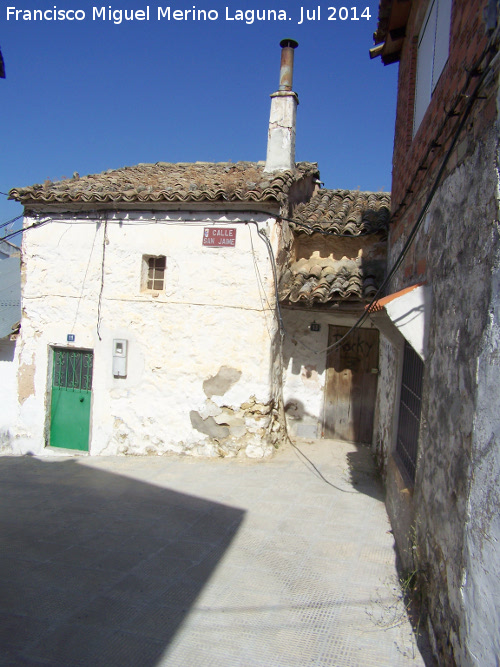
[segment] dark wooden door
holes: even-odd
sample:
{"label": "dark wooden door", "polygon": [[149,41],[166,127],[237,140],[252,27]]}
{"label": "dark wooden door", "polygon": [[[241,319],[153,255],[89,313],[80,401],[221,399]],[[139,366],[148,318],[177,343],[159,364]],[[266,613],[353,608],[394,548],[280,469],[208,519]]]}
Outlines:
{"label": "dark wooden door", "polygon": [[[323,432],[324,437],[362,443],[371,443],[376,395],[379,351],[379,334],[377,329],[356,329],[339,345],[328,351],[325,390]],[[341,339],[348,332],[348,327],[329,326],[329,346]]]}

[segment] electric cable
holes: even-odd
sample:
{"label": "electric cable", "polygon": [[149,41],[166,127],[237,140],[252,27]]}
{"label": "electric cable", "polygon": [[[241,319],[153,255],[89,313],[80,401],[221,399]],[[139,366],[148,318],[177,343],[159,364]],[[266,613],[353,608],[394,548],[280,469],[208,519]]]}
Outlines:
{"label": "electric cable", "polygon": [[[372,312],[372,308],[389,283],[392,278],[401,265],[409,250],[421,226],[425,216],[435,195],[449,160],[467,120],[477,99],[478,94],[491,68],[491,60],[479,76],[478,82],[471,94],[451,137],[451,142],[446,153],[423,206],[415,222],[399,255],[382,283],[362,314],[351,328],[336,342],[322,350],[317,351],[308,346],[303,341],[297,340],[307,349],[316,354],[323,354],[338,346],[355,330],[359,327]],[[495,41],[493,35],[479,61],[479,64],[492,49]]]}
{"label": "electric cable", "polygon": [[102,294],[103,296],[104,282],[105,258],[106,246],[108,242],[107,231],[107,219],[104,224],[103,237],[102,257],[101,268],[101,282],[99,296],[98,300],[97,319],[97,323],[96,328],[99,341],[103,341],[102,340],[100,332],[101,320]]}
{"label": "electric cable", "polygon": [[[355,329],[359,328],[371,313],[374,305],[404,260],[420,228],[424,218],[434,197],[451,155],[477,98],[478,93],[491,69],[491,60],[479,75],[480,65],[486,56],[493,48],[497,49],[494,43],[498,36],[498,29],[491,37],[476,66],[469,71],[465,85],[452,108],[454,113],[448,112],[446,121],[453,116],[459,100],[463,98],[463,92],[474,76],[479,76],[478,82],[469,98],[452,135],[450,145],[446,153],[423,206],[409,234],[401,252],[384,280],[359,318],[346,334],[333,344],[319,351],[311,348],[302,341],[298,340],[305,348],[316,354],[322,354],[340,345]],[[256,225],[257,232],[266,245],[272,266],[276,303],[276,310],[281,336],[286,334],[280,306],[276,263],[272,246],[265,232],[260,229],[256,221],[235,221],[231,224],[246,224],[251,223]],[[322,231],[314,229],[310,226],[278,214],[275,218],[303,226],[311,231]],[[4,237],[5,240],[17,234],[39,227],[49,220],[39,223],[34,223],[29,227],[9,234]],[[327,235],[355,238],[361,235],[343,234],[331,231]],[[149,222],[138,224],[157,224],[161,221]],[[185,224],[180,221],[165,224]],[[206,226],[206,223],[200,222],[200,225]],[[365,236],[374,232],[365,232]],[[435,145],[437,141],[433,141],[431,146]],[[438,131],[443,131],[443,125]],[[263,211],[257,212],[266,215]],[[102,221],[101,216],[97,220]],[[248,211],[254,213],[258,211]]]}
{"label": "electric cable", "polygon": [[78,299],[76,312],[72,327],[71,328],[71,332],[73,332],[78,318],[78,315],[83,295],[86,280],[91,261],[92,256],[97,236],[98,230],[98,226],[96,226],[95,232],[86,268],[81,287],[80,295]]}
{"label": "electric cable", "polygon": [[5,222],[0,224],[0,229],[1,229],[13,223],[22,218],[23,218],[23,214],[21,214]]}
{"label": "electric cable", "polygon": [[276,300],[276,312],[281,336],[283,336],[285,331],[278,295],[278,291],[277,268],[273,250],[269,239],[263,230],[260,229],[258,223],[254,221],[248,221],[249,224],[255,224],[257,233],[266,245],[271,263]]}
{"label": "electric cable", "polygon": [[52,218],[47,218],[47,219],[34,223],[28,227],[15,231],[9,233],[0,238],[3,240],[7,240],[19,234],[23,234],[25,232],[35,228],[38,228],[52,221]]}
{"label": "electric cable", "polygon": [[[266,290],[262,277],[259,270],[252,235],[251,228],[248,227],[252,256],[257,281],[257,285],[259,296],[261,303],[262,311],[265,315],[266,311],[272,311],[272,307],[267,297]],[[268,325],[267,317],[265,317],[265,323],[269,338],[272,342],[272,337],[270,328]]]}
{"label": "electric cable", "polygon": [[302,457],[304,465],[318,477],[324,482],[335,489],[341,492],[351,494],[356,494],[360,492],[352,490],[343,489],[332,482],[326,478],[316,465],[293,441],[290,436],[286,427],[286,422],[285,420],[286,435],[286,439],[291,445],[298,454]]}
{"label": "electric cable", "polygon": [[490,38],[487,45],[474,65],[469,69],[465,68],[467,73],[466,79],[462,88],[452,103],[436,133],[433,140],[429,143],[428,147],[409,184],[405,194],[398,207],[392,216],[392,220],[398,217],[402,208],[408,206],[406,199],[409,194],[413,194],[415,185],[419,174],[423,174],[428,168],[426,165],[431,154],[435,149],[441,147],[440,141],[441,135],[444,131],[447,124],[450,120],[458,115],[456,109],[461,100],[467,98],[466,92],[472,79],[480,75],[481,71],[480,67],[482,62],[487,55],[493,48],[497,49],[495,42],[498,38],[498,28]]}

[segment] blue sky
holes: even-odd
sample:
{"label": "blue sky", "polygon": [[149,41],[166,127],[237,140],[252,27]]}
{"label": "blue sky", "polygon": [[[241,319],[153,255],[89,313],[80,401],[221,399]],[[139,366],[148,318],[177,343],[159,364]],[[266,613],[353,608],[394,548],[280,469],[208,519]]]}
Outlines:
{"label": "blue sky", "polygon": [[[296,159],[318,162],[324,187],[390,191],[397,76],[397,66],[384,67],[378,58],[371,62],[368,52],[377,23],[378,0],[329,1],[323,4],[293,2],[188,2],[149,2],[126,0],[105,4],[83,0],[5,0],[0,11],[0,44],[5,62],[7,79],[0,81],[2,105],[2,145],[0,165],[0,191],[70,176],[76,171],[82,175],[144,162],[265,160],[270,97],[279,84],[280,40],[289,36],[300,43],[295,53],[294,89],[299,95]],[[53,10],[54,6],[59,10],[79,10],[85,13],[84,21],[47,21],[7,20],[7,8]],[[157,20],[157,8],[170,6],[172,10],[203,9],[218,13],[217,21]],[[144,10],[149,5],[150,21],[124,21],[120,24],[93,17],[93,7],[117,10]],[[237,10],[286,10],[287,21],[236,21]],[[22,213],[22,207],[0,195],[0,223]],[[315,19],[300,24],[301,7],[315,13]]]}

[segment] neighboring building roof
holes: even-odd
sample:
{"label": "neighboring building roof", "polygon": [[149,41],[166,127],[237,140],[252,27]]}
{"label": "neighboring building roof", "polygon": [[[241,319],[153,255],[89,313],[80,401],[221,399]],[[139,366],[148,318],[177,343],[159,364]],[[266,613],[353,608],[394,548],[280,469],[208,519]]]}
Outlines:
{"label": "neighboring building roof", "polygon": [[11,256],[20,255],[20,248],[14,244],[9,241],[4,239],[0,239],[0,256],[3,255],[7,257]]}
{"label": "neighboring building roof", "polygon": [[9,198],[17,200],[26,206],[39,204],[80,203],[100,204],[109,202],[118,203],[175,202],[272,202],[285,203],[289,190],[294,183],[308,176],[316,178],[319,174],[317,164],[301,162],[292,171],[264,173],[265,162],[209,163],[202,162],[177,164],[160,162],[155,164],[142,164],[104,172],[100,174],[79,177],[77,173],[70,179],[9,190]]}
{"label": "neighboring building roof", "polygon": [[386,65],[399,61],[403,42],[406,35],[406,27],[412,4],[411,2],[403,2],[392,0],[380,0],[379,7],[377,29],[373,36],[374,42],[376,46],[370,49],[370,58],[381,56],[382,62]]}
{"label": "neighboring building roof", "polygon": [[373,35],[374,44],[379,44],[385,42],[389,29],[389,24],[392,7],[394,0],[380,0],[379,4],[377,29]]}
{"label": "neighboring building roof", "polygon": [[[384,277],[385,267],[385,250],[381,256],[369,258],[363,257],[335,259],[324,256],[322,252],[315,253],[309,258],[302,257],[290,265],[283,274],[279,286],[280,300],[286,303],[298,303],[308,306],[344,301],[358,301],[370,300],[375,294]],[[352,236],[350,243],[357,246],[356,237],[366,234],[378,234],[373,243],[385,244],[386,233],[390,217],[390,194],[344,190],[321,189],[315,193],[308,203],[298,204],[293,213],[293,221],[289,223],[295,235],[332,234],[326,242],[335,248],[335,235]]]}
{"label": "neighboring building roof", "polygon": [[336,234],[348,234],[353,236],[387,230],[390,216],[390,194],[381,192],[377,193],[346,190],[339,190],[321,189],[315,193],[308,203],[297,205],[292,216],[295,222],[290,224],[295,233],[311,234],[317,232],[332,232]]}
{"label": "neighboring building roof", "polygon": [[19,257],[10,257],[0,261],[0,339],[12,334],[21,319],[21,288],[20,261]]}
{"label": "neighboring building roof", "polygon": [[310,259],[301,259],[290,266],[284,273],[280,282],[279,293],[280,301],[303,304],[309,306],[331,302],[369,300],[374,296],[383,279],[386,261],[380,260],[365,261],[360,258],[335,260],[328,258],[314,257]]}

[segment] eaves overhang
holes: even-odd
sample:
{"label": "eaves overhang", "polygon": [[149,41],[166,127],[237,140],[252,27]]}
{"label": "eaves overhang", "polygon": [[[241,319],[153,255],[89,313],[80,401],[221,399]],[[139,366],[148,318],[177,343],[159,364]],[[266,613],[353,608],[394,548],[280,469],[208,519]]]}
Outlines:
{"label": "eaves overhang", "polygon": [[380,56],[385,66],[399,61],[406,33],[406,28],[412,5],[412,0],[381,0],[379,7],[378,24],[377,29],[373,36],[375,45],[369,52],[372,59]]}
{"label": "eaves overhang", "polygon": [[370,317],[375,325],[385,333],[383,318],[388,318],[392,324],[413,348],[424,362],[427,356],[431,308],[432,304],[432,288],[424,283],[417,283],[404,289],[380,299],[370,306]]}

